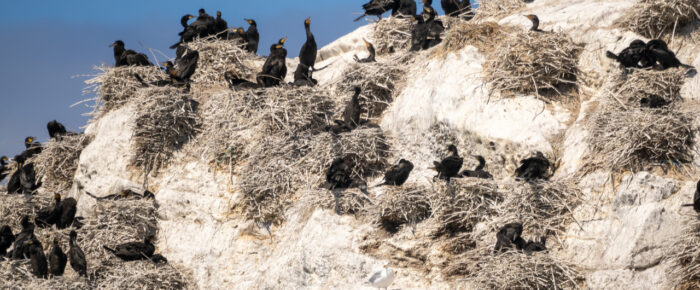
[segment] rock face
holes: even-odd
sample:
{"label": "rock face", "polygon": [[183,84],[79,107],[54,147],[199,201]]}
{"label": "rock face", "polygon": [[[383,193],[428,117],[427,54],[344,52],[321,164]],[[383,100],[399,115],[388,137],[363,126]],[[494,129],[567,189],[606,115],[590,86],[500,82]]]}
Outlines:
{"label": "rock face", "polygon": [[[488,155],[491,172],[499,179],[509,179],[520,157],[529,152],[540,151],[561,157],[556,177],[579,176],[579,185],[585,195],[583,204],[572,211],[575,220],[552,246],[552,254],[579,266],[588,289],[668,289],[675,285],[667,273],[673,263],[667,259],[672,238],[682,233],[692,217],[692,210],[679,206],[691,200],[698,177],[696,171],[672,176],[662,172],[614,173],[602,170],[581,176],[586,146],[584,120],[596,106],[599,86],[579,97],[580,106],[574,109],[555,103],[545,103],[533,96],[493,99],[482,79],[484,55],[471,45],[440,59],[431,57],[431,51],[418,53],[412,61],[404,85],[378,123],[387,135],[400,140],[414,140],[396,145],[416,165],[409,182],[430,184],[431,171],[427,169],[438,156],[432,146],[421,140],[435,124],[448,124],[454,134],[473,149],[471,153]],[[172,263],[178,263],[192,270],[195,287],[202,289],[279,289],[318,288],[361,289],[370,274],[380,269],[384,261],[363,253],[358,247],[372,227],[350,215],[338,215],[331,210],[311,209],[298,201],[286,212],[286,222],[278,226],[262,225],[249,221],[236,209],[244,197],[236,189],[237,177],[212,169],[205,159],[185,145],[174,157],[170,165],[148,181],[148,188],[154,190],[159,207],[160,227],[157,248]],[[502,25],[529,25],[523,14],[539,14],[542,29],[567,32],[576,41],[585,45],[580,61],[580,70],[605,75],[616,65],[604,57],[605,50],[619,51],[638,36],[611,25],[636,1],[624,0],[539,0],[501,19],[494,19]],[[79,215],[91,215],[95,200],[82,197],[86,191],[102,197],[124,189],[144,187],[143,178],[129,169],[135,106],[126,105],[91,122],[85,133],[95,136],[94,140],[82,153],[72,196],[79,200]],[[329,86],[342,79],[344,70],[353,64],[352,55],[365,55],[363,38],[373,41],[373,25],[367,25],[321,49],[318,67],[332,66],[315,74],[320,84]],[[469,288],[469,284],[451,281],[411,268],[393,267],[397,276],[391,288],[440,289]],[[683,62],[699,65],[700,46],[688,41],[678,55]],[[683,99],[700,100],[699,79],[695,77],[687,80],[683,90]],[[700,156],[694,152],[694,168],[699,164]],[[473,161],[467,160],[464,167],[473,166]],[[501,146],[492,152],[487,148]]]}

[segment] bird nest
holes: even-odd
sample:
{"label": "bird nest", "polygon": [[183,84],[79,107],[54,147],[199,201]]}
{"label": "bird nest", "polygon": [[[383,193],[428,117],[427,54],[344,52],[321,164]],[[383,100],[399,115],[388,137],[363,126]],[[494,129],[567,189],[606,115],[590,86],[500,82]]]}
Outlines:
{"label": "bird nest", "polygon": [[498,206],[504,202],[506,194],[503,190],[499,189],[498,183],[490,180],[466,178],[461,179],[453,179],[448,186],[442,186],[440,190],[441,197],[439,210],[436,210],[435,215],[439,225],[432,236],[452,236],[462,233],[472,232],[478,223],[486,221],[490,219],[498,213]]}
{"label": "bird nest", "polygon": [[49,192],[63,193],[69,190],[72,185],[74,176],[78,166],[80,155],[83,149],[92,141],[92,137],[84,134],[79,134],[75,135],[64,135],[57,139],[53,139],[44,145],[41,153],[34,160],[36,167],[38,176],[44,177],[42,187]]}
{"label": "bird nest", "polygon": [[359,178],[376,174],[387,167],[388,145],[382,131],[376,128],[359,128],[348,133],[343,133],[336,137],[329,133],[314,135],[308,132],[289,137],[270,135],[263,138],[248,151],[249,160],[240,170],[240,187],[246,198],[245,209],[248,217],[259,222],[281,223],[284,219],[284,213],[288,205],[292,202],[291,198],[298,190],[314,188],[322,185],[326,170],[335,157],[349,155],[356,165],[353,169],[353,175]]}
{"label": "bird nest", "polygon": [[364,98],[360,98],[360,104],[363,110],[366,115],[366,119],[375,120],[381,117],[381,115],[393,101],[400,91],[405,82],[405,77],[406,69],[401,65],[394,62],[374,62],[376,63],[353,64],[343,73],[344,77],[342,81],[336,86],[336,94],[341,95],[346,95],[355,87],[360,87]]}
{"label": "bird nest", "polygon": [[695,129],[693,125],[693,113],[667,108],[652,109],[636,107],[627,107],[612,100],[606,100],[599,107],[587,121],[586,125],[590,133],[587,138],[591,149],[587,157],[588,171],[592,171],[598,168],[609,168],[615,171],[631,170],[636,171],[646,170],[644,166],[653,165],[662,165],[672,163],[679,165],[685,164],[691,161],[695,135]]}
{"label": "bird nest", "polygon": [[169,87],[155,87],[138,91],[140,95],[136,115],[132,143],[135,154],[132,164],[139,168],[144,168],[146,176],[152,172],[157,172],[163,166],[168,163],[173,153],[196,135],[201,124],[201,118],[197,112],[198,103],[177,89]]}
{"label": "bird nest", "polygon": [[245,149],[248,144],[246,139],[254,125],[250,122],[249,116],[242,113],[246,110],[245,97],[246,94],[254,94],[250,91],[241,91],[237,92],[222,92],[214,94],[201,106],[202,112],[202,134],[197,138],[197,142],[203,146],[203,156],[218,166],[228,166],[232,170],[231,166],[235,165],[246,157]]}
{"label": "bird nest", "polygon": [[460,21],[455,26],[451,27],[447,30],[447,35],[442,42],[443,44],[436,49],[434,55],[443,57],[452,52],[458,51],[470,45],[475,47],[484,53],[490,52],[494,47],[498,47],[499,43],[504,39],[504,33],[513,31],[508,27],[502,26],[495,22],[490,21],[484,22],[470,22]]}
{"label": "bird nest", "polygon": [[406,52],[409,50],[411,43],[411,33],[412,29],[411,20],[408,18],[402,18],[391,17],[382,19],[377,22],[374,27],[374,34],[373,39],[377,54],[381,55],[390,54],[397,52]]}
{"label": "bird nest", "polygon": [[336,190],[312,189],[305,192],[307,204],[311,205],[314,208],[320,208],[328,210],[334,210],[339,215],[351,214],[356,216],[364,214],[371,204],[371,201],[368,195],[356,188],[350,188],[352,189]]}
{"label": "bird nest", "polygon": [[700,18],[700,0],[640,0],[632,6],[618,22],[619,26],[626,28],[645,37],[654,39],[659,37],[666,32],[672,32]]}
{"label": "bird nest", "polygon": [[687,69],[681,68],[671,68],[663,71],[636,69],[632,73],[619,75],[612,80],[610,86],[611,92],[613,96],[626,105],[635,106],[639,106],[641,99],[656,96],[661,97],[668,101],[674,101],[680,99],[681,95],[681,90],[685,82]]}
{"label": "bird nest", "polygon": [[[64,276],[47,279],[38,279],[32,274],[29,260],[0,261],[0,287],[4,289],[14,289],[19,285],[31,289],[122,289],[126,288],[151,289],[175,289],[192,288],[191,278],[183,270],[170,265],[156,265],[149,261],[124,262],[104,250],[102,246],[113,246],[120,243],[141,240],[145,234],[154,234],[157,229],[157,210],[152,200],[143,200],[127,199],[115,201],[107,200],[97,202],[96,215],[82,220],[84,224],[78,231],[77,243],[86,255],[88,278],[81,277],[67,264]],[[0,224],[9,224],[15,233],[20,231],[19,221],[21,217],[53,203],[51,195],[37,195],[30,203],[21,195],[6,196],[0,206]],[[71,229],[42,228],[36,227],[35,234],[42,243],[47,254],[52,246],[53,237],[59,237],[61,248],[67,253],[69,248],[68,242]]]}
{"label": "bird nest", "polygon": [[499,19],[508,15],[514,14],[517,11],[525,7],[524,0],[478,0],[472,5],[479,8],[476,9],[476,15],[474,20],[478,21],[490,18]]}
{"label": "bird nest", "polygon": [[484,67],[484,78],[490,85],[492,90],[497,90],[506,95],[523,94],[532,94],[546,101],[552,101],[560,99],[564,96],[562,90],[568,90],[575,87],[580,72],[577,66],[579,53],[583,50],[580,44],[576,44],[566,33],[554,32],[549,33],[541,32],[530,32],[522,31],[505,35],[501,45],[493,49],[488,55]]}
{"label": "bird nest", "polygon": [[95,110],[98,117],[110,111],[120,107],[136,95],[137,90],[143,86],[133,75],[137,74],[147,82],[152,82],[161,79],[165,76],[157,66],[136,66],[114,67],[103,65],[95,68],[100,73],[93,78],[86,81],[88,87],[84,89],[84,93],[88,94],[93,93],[97,94]]}
{"label": "bird nest", "polygon": [[473,253],[465,254],[455,257],[454,261],[470,260],[475,262],[463,263],[453,263],[444,270],[450,276],[465,275],[468,281],[475,284],[477,288],[486,289],[567,289],[578,288],[583,277],[575,266],[565,261],[554,258],[544,251],[531,254],[527,254],[517,251],[512,251],[495,255],[491,253],[492,248],[482,248]]}
{"label": "bird nest", "polygon": [[208,37],[210,38],[198,38],[191,42],[185,43],[186,49],[200,52],[196,70],[191,79],[193,82],[193,89],[198,91],[210,88],[229,87],[224,77],[224,73],[228,71],[233,71],[239,78],[254,79],[257,66],[255,62],[259,59],[256,55],[243,49],[240,42],[228,40],[220,40],[216,38]]}
{"label": "bird nest", "polygon": [[681,235],[677,237],[673,245],[673,254],[671,258],[674,263],[674,267],[670,267],[670,271],[669,276],[673,277],[677,289],[697,289],[700,285],[700,246],[700,220],[694,219],[688,226],[686,231]]}

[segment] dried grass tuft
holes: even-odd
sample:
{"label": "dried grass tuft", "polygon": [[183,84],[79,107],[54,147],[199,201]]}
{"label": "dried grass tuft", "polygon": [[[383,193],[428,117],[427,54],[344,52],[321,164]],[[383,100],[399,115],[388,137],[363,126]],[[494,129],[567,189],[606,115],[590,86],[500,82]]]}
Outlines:
{"label": "dried grass tuft", "polygon": [[462,21],[447,30],[447,35],[444,39],[441,46],[436,49],[434,55],[444,57],[449,53],[458,51],[469,45],[472,45],[484,53],[490,52],[494,47],[498,47],[503,39],[506,32],[513,32],[512,28],[502,26],[495,22],[466,22]]}
{"label": "dried grass tuft", "polygon": [[157,173],[160,168],[167,164],[173,153],[196,135],[201,124],[201,118],[197,112],[198,103],[177,89],[169,87],[154,87],[138,91],[140,95],[136,114],[132,145],[135,153],[133,165],[139,168],[144,168],[146,174],[153,172]]}
{"label": "dried grass tuft", "polygon": [[229,86],[224,79],[224,73],[228,71],[232,71],[241,78],[250,79],[254,79],[257,72],[257,66],[256,61],[262,60],[258,56],[243,49],[240,42],[207,38],[199,38],[186,44],[187,50],[194,50],[199,52],[199,58],[196,70],[191,79],[193,82],[193,90],[198,91],[211,88],[225,88]]}
{"label": "dried grass tuft", "polygon": [[402,18],[391,17],[382,19],[375,24],[374,29],[374,44],[378,55],[392,54],[396,52],[406,52],[409,50],[411,43],[411,35],[412,27],[410,18]]}
{"label": "dried grass tuft", "polygon": [[92,141],[92,137],[84,134],[79,134],[75,135],[69,135],[63,136],[58,140],[52,140],[46,143],[42,149],[42,153],[35,157],[35,162],[37,171],[37,175],[43,178],[43,182],[42,187],[49,192],[63,193],[67,191],[71,188],[73,181],[79,162],[80,155],[83,149]]}
{"label": "dried grass tuft", "polygon": [[695,21],[700,19],[700,0],[640,0],[631,8],[626,13],[618,22],[619,26],[626,28],[643,36],[649,38],[658,38],[665,33],[669,33]]}
{"label": "dried grass tuft", "polygon": [[508,15],[513,14],[517,11],[525,7],[524,1],[520,0],[478,0],[472,5],[476,7],[478,2],[478,7],[476,10],[476,14],[473,21],[478,21],[490,18],[500,19],[501,18]]}
{"label": "dried grass tuft", "polygon": [[667,108],[651,109],[635,107],[625,107],[614,101],[605,101],[587,121],[586,125],[590,133],[586,140],[591,147],[587,162],[591,169],[603,167],[618,171],[628,170],[640,171],[649,165],[661,165],[670,162],[677,164],[684,164],[691,161],[695,135],[692,113]]}
{"label": "dried grass tuft", "polygon": [[108,112],[120,107],[136,96],[137,91],[143,85],[134,78],[134,74],[138,74],[147,82],[152,82],[166,77],[157,66],[152,66],[110,67],[112,66],[103,65],[95,68],[100,73],[93,78],[86,81],[88,87],[84,89],[84,94],[96,93],[97,95],[95,110],[96,117],[102,116]]}
{"label": "dried grass tuft", "polygon": [[362,90],[360,104],[365,111],[365,118],[371,120],[377,120],[397,96],[405,82],[405,75],[406,71],[405,67],[395,61],[361,64],[353,64],[343,73],[344,77],[341,83],[337,84],[336,91],[337,95],[352,95],[352,89],[358,85]]}
{"label": "dried grass tuft", "polygon": [[670,268],[669,276],[672,277],[676,285],[676,289],[697,289],[700,285],[700,246],[700,220],[695,219],[687,226],[687,230],[681,235],[677,237],[673,244],[673,254],[671,258],[675,266]]}
{"label": "dried grass tuft", "polygon": [[519,31],[506,35],[500,46],[494,48],[487,58],[485,65],[485,81],[490,84],[492,89],[508,94],[533,94],[546,101],[554,101],[563,98],[562,90],[566,90],[576,86],[576,82],[580,74],[578,67],[578,57],[582,49],[581,45],[575,43],[567,34],[558,32],[546,33]]}

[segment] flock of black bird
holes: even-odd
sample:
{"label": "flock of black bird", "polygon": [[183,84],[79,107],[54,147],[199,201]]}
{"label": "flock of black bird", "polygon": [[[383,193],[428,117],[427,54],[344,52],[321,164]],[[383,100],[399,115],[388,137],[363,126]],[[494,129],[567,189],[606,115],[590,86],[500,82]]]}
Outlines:
{"label": "flock of black bird", "polygon": [[[34,234],[35,225],[43,228],[54,226],[59,229],[71,228],[80,229],[82,217],[75,217],[77,201],[72,198],[62,199],[60,194],[55,194],[55,205],[40,210],[34,218],[26,214],[21,221],[22,231],[15,236],[7,224],[0,227],[0,259],[31,259],[32,272],[38,277],[62,276],[68,261],[78,274],[87,277],[87,263],[83,252],[77,242],[77,231],[71,230],[68,255],[61,250],[59,238],[55,238],[47,260],[41,243]],[[229,27],[219,11],[214,18],[201,8],[194,22],[188,22],[196,17],[188,14],[179,20],[183,28],[176,43],[169,48],[176,49],[176,60],[163,63],[166,79],[147,83],[138,73],[133,76],[144,86],[164,86],[189,87],[190,79],[195,72],[199,58],[199,52],[187,48],[185,44],[200,38],[206,38],[235,41],[248,52],[257,53],[260,37],[255,20],[245,19],[249,26],[247,30]],[[412,19],[411,45],[410,51],[424,50],[439,44],[445,28],[432,7],[432,0],[423,0],[423,12],[418,16],[415,0],[372,0],[361,7],[366,11],[356,21],[366,16],[380,16],[390,10],[392,16]],[[618,54],[608,51],[606,56],[617,61],[625,68],[651,68],[660,70],[683,66],[663,40],[656,39],[647,42],[636,40]],[[254,82],[244,79],[230,71],[223,74],[231,89],[255,89],[282,85],[287,74],[285,38],[270,46],[270,53]],[[26,160],[42,152],[42,145],[32,137],[27,137],[24,142],[26,150],[13,158],[17,169],[11,174],[7,187],[7,194],[35,194],[41,183],[37,180],[33,163]],[[434,161],[435,178],[449,182],[453,178],[472,178],[493,179],[492,175],[484,169],[487,161],[481,156],[475,156],[479,165],[473,170],[461,170],[464,161],[453,144],[446,148],[450,154],[440,161]],[[309,17],[303,21],[307,40],[301,48],[292,86],[313,86],[318,83],[313,77],[318,47],[310,27],[311,21]],[[332,190],[358,187],[366,193],[367,185],[352,172],[355,165],[352,154],[334,159],[326,173],[326,187]],[[526,241],[522,238],[523,224],[511,223],[502,227],[497,234],[497,241],[494,252],[500,252],[515,248],[527,253],[546,250],[544,236],[538,241]],[[125,261],[148,260],[155,262],[168,262],[163,256],[154,253],[153,236],[149,235],[139,242],[131,242],[104,249]],[[336,134],[352,131],[363,123],[361,119],[360,88],[355,87],[353,96],[346,106],[342,120],[337,120],[326,129]],[[547,179],[551,164],[540,151],[533,156],[522,160],[514,175],[518,179],[528,181]],[[112,44],[116,66],[153,66],[146,55],[126,48],[123,41],[117,40]],[[406,182],[414,166],[410,161],[403,159],[387,170],[382,183],[376,186],[401,186]],[[475,15],[469,0],[441,0],[441,5],[447,16],[469,20]],[[63,125],[54,120],[46,124],[50,137],[58,139],[69,134]],[[98,200],[116,200],[129,197],[153,198],[153,194],[148,191],[142,195],[126,191],[118,195],[99,197],[87,193]],[[642,106],[655,108],[669,104],[664,98],[651,96],[641,100]],[[376,62],[374,45],[364,40],[369,54],[366,58],[353,57],[357,63]],[[0,160],[0,182],[9,174],[8,157],[2,156]],[[692,204],[686,204],[700,214],[700,181]],[[532,22],[531,31],[541,32],[537,15],[526,15]]]}

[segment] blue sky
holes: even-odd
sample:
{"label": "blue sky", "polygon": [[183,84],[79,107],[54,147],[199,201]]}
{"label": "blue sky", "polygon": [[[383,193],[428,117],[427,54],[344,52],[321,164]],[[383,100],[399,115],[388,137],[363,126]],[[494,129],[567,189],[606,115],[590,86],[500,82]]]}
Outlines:
{"label": "blue sky", "polygon": [[[212,16],[218,9],[230,26],[247,26],[243,18],[256,19],[261,35],[259,54],[267,55],[271,44],[284,36],[288,36],[287,47],[290,57],[296,56],[305,38],[302,20],[311,16],[312,27],[316,40],[321,47],[367,23],[366,21],[352,22],[362,12],[361,6],[366,0],[270,0],[264,1],[218,0],[196,1],[174,0],[119,0],[13,0],[3,4],[3,16],[0,20],[0,54],[2,58],[0,73],[0,154],[11,158],[23,150],[23,141],[26,136],[34,136],[43,143],[48,139],[46,123],[55,119],[73,131],[81,131],[87,120],[84,114],[91,110],[84,105],[69,107],[75,103],[91,97],[81,94],[87,76],[95,73],[93,66],[105,63],[113,65],[114,61],[110,44],[117,39],[124,40],[127,48],[145,52],[149,49],[158,50],[173,58],[174,52],[167,47],[177,42],[181,15],[190,14],[197,15],[198,8],[204,8]],[[439,1],[434,1],[439,12]]]}

